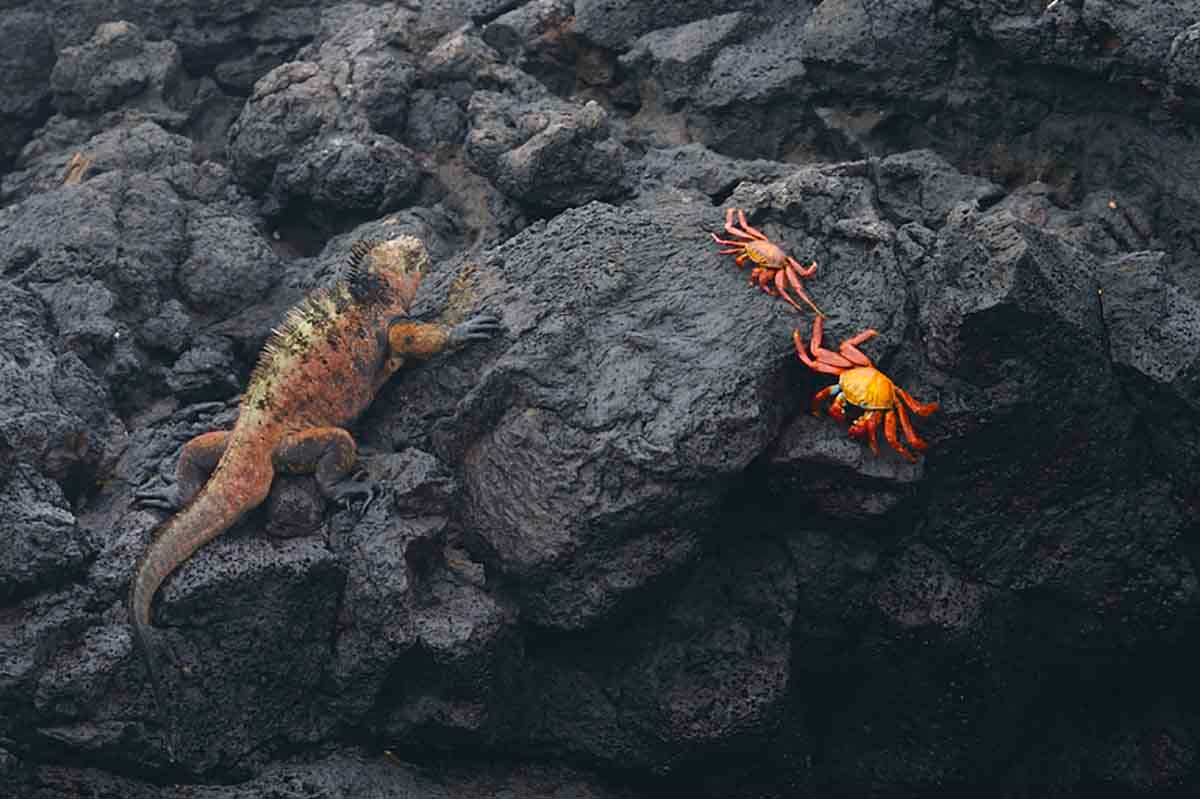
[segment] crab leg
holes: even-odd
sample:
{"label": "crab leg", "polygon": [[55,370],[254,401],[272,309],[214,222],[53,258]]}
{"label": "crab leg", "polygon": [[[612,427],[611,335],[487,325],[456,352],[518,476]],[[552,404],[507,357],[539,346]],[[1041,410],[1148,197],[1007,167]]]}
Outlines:
{"label": "crab leg", "polygon": [[788,256],[788,262],[800,277],[811,277],[815,272],[817,268],[817,262],[814,260],[808,267],[804,267],[792,257]]}
{"label": "crab leg", "polygon": [[917,402],[912,396],[902,389],[897,386],[896,390],[901,398],[913,412],[923,417],[928,416],[939,409],[939,404],[935,402],[924,404]]}
{"label": "crab leg", "polygon": [[814,319],[811,346],[812,355],[820,361],[833,366],[841,367],[840,372],[855,365],[849,360],[837,353],[822,347],[821,342],[823,335],[823,315],[819,315]]}
{"label": "crab leg", "polygon": [[[916,462],[916,457],[903,446],[897,437],[896,422],[896,413],[890,411],[885,414],[885,438],[893,449],[911,462]],[[911,443],[916,444],[913,440],[911,425],[907,423],[903,407],[897,403],[896,407],[900,412],[901,424],[907,437]],[[918,449],[925,449],[923,441]]]}
{"label": "crab leg", "polygon": [[855,365],[871,367],[874,363],[856,346],[878,335],[878,332],[872,329],[867,329],[851,338],[844,341],[838,346],[840,354]]}
{"label": "crab leg", "polygon": [[879,453],[878,441],[879,411],[870,411],[866,413],[867,424],[867,439],[873,454],[878,455]]}
{"label": "crab leg", "polygon": [[795,308],[800,309],[796,302],[787,295],[784,280],[784,275],[795,292],[819,317],[825,316],[808,296],[799,279],[790,265],[779,269],[776,276],[776,284],[779,291]]}
{"label": "crab leg", "polygon": [[787,268],[776,270],[774,278],[774,287],[778,295],[799,311],[804,310],[788,292],[786,280],[790,280],[795,291],[812,309],[819,316],[823,316],[820,310],[816,307],[800,285],[797,279],[792,275]]}
{"label": "crab leg", "polygon": [[[818,354],[817,359],[811,358],[806,350],[805,343],[799,331],[794,329],[793,332],[793,341],[799,358],[805,365],[814,370],[822,373],[834,375],[839,375],[845,370],[835,365],[823,362]],[[814,337],[814,342],[818,341]]]}
{"label": "crab leg", "polygon": [[744,248],[745,242],[737,240],[720,239],[716,234],[710,232],[710,235],[715,242],[722,245],[738,247],[739,251]]}
{"label": "crab leg", "polygon": [[811,411],[814,416],[821,416],[821,404],[834,393],[838,386],[837,384],[833,384],[817,392],[812,398]]}
{"label": "crab leg", "polygon": [[744,210],[738,209],[739,224],[743,230],[754,238],[765,241],[769,241],[768,237],[759,230],[749,225]]}
{"label": "crab leg", "polygon": [[787,302],[798,311],[804,311],[804,308],[797,303],[786,291],[777,287],[776,289],[777,293],[767,292],[774,296],[779,296]]}
{"label": "crab leg", "polygon": [[[726,219],[724,229],[729,233],[742,238],[752,240],[765,240],[765,236],[760,235],[756,236],[749,232],[734,227],[733,222],[733,217],[734,209],[731,208],[726,211]],[[745,218],[743,213],[742,220]]]}
{"label": "crab leg", "polygon": [[772,275],[769,269],[762,267],[756,267],[751,274],[751,284],[756,285],[765,293],[769,296],[774,297],[779,296],[772,282]]}
{"label": "crab leg", "polygon": [[906,439],[915,449],[922,451],[928,449],[928,444],[921,438],[917,434],[913,426],[903,403],[897,403],[895,407],[900,420],[900,424]]}

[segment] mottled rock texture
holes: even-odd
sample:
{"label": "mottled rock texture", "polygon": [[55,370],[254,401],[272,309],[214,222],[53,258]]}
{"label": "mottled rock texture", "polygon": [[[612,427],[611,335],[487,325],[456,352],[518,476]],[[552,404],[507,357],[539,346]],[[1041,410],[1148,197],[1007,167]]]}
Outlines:
{"label": "mottled rock texture", "polygon": [[[450,0],[354,3],[9,1],[0,14],[0,516],[0,795],[18,797],[853,797],[1188,797],[1200,794],[1200,525],[1200,7],[1195,2],[844,0]],[[122,604],[135,561],[161,516],[130,503],[137,487],[169,481],[183,441],[230,425],[258,350],[289,304],[336,275],[356,239],[418,234],[436,259],[416,312],[456,320],[485,309],[503,317],[503,336],[398,374],[356,426],[364,469],[389,490],[363,511],[325,507],[310,476],[279,478],[269,500],[168,579],[154,606],[171,706],[184,735],[172,762]],[[796,361],[790,334],[812,320],[756,290],[708,238],[734,205],[800,261],[820,264],[806,286],[827,314],[828,342],[876,328],[866,350],[893,379],[940,411],[916,423],[932,447],[918,464],[871,452],[832,420],[807,413],[812,393],[831,382]]]}

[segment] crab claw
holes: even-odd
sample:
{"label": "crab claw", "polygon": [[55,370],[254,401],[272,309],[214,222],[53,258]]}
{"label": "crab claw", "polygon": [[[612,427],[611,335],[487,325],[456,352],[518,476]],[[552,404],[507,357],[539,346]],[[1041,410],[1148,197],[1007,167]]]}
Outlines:
{"label": "crab claw", "polygon": [[[845,395],[839,392],[836,397],[829,407],[828,411],[830,416],[839,422],[846,423],[845,406]],[[854,435],[852,427],[851,435]]]}
{"label": "crab claw", "polygon": [[811,406],[811,411],[814,416],[821,416],[821,407],[823,402],[830,397],[838,393],[839,387],[837,384],[833,384],[815,393],[812,399]]}

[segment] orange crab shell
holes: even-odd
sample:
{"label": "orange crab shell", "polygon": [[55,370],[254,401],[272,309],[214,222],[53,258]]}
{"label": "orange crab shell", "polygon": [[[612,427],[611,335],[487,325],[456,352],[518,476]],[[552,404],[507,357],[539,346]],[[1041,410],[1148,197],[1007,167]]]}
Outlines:
{"label": "orange crab shell", "polygon": [[867,441],[873,453],[878,454],[877,433],[881,424],[889,446],[913,463],[917,457],[902,444],[897,434],[897,423],[907,442],[915,449],[925,451],[929,445],[917,435],[909,417],[909,411],[919,416],[928,416],[938,409],[938,403],[920,403],[876,369],[868,356],[857,346],[879,334],[874,329],[867,329],[839,343],[837,352],[822,347],[823,317],[814,318],[811,338],[807,346],[799,330],[793,330],[793,339],[797,355],[804,364],[817,372],[838,376],[838,382],[819,391],[812,397],[812,412],[819,417],[824,402],[832,396],[828,410],[831,417],[846,423],[845,405],[849,403],[862,409],[863,413],[850,424],[848,434],[853,438]]}
{"label": "orange crab shell", "polygon": [[743,257],[747,258],[757,266],[764,267],[774,270],[783,267],[787,258],[786,253],[777,245],[768,241],[751,241],[743,245]]}
{"label": "orange crab shell", "polygon": [[847,402],[865,410],[889,410],[895,407],[898,403],[893,382],[877,369],[865,366],[848,369],[838,376],[839,387]]}

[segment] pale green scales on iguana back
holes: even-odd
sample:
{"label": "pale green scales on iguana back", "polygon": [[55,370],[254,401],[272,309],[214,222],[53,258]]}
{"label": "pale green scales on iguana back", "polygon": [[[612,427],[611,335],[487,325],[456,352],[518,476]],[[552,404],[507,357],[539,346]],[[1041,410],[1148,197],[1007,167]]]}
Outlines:
{"label": "pale green scales on iguana back", "polygon": [[[424,358],[470,342],[491,338],[499,329],[499,319],[483,314],[455,326],[410,321],[407,315],[429,260],[425,245],[413,236],[402,236],[385,241],[356,243],[347,276],[331,287],[317,290],[293,308],[265,346],[242,397],[237,421],[232,431],[216,431],[197,436],[184,446],[177,468],[176,491],[138,494],[142,504],[181,508],[161,529],[141,558],[130,586],[129,609],[136,642],[149,672],[160,714],[166,714],[165,698],[150,638],[152,600],[164,580],[199,548],[231,527],[238,519],[267,499],[275,473],[313,473],[323,495],[338,502],[369,492],[368,484],[346,479],[357,460],[356,443],[344,427],[364,411],[387,380],[409,358]],[[168,722],[168,748],[174,755],[174,730]]]}

